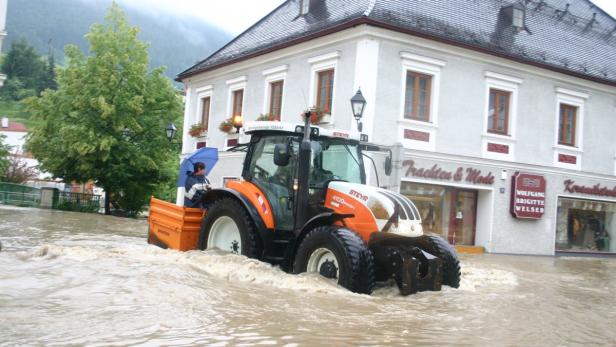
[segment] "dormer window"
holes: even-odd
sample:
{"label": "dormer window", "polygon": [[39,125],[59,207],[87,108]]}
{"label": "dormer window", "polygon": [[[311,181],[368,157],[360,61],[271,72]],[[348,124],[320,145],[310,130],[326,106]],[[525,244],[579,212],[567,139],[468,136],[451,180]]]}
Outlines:
{"label": "dormer window", "polygon": [[300,0],[300,15],[305,15],[309,13],[310,9],[310,0]]}
{"label": "dormer window", "polygon": [[503,8],[504,13],[510,21],[511,25],[519,31],[525,30],[525,6],[519,3],[516,3]]}

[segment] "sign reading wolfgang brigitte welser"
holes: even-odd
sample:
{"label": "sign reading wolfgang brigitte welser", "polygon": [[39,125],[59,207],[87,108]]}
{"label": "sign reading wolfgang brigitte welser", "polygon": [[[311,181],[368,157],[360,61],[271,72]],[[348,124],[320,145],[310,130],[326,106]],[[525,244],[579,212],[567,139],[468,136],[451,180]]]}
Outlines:
{"label": "sign reading wolfgang brigitte welser", "polygon": [[544,176],[540,175],[517,172],[513,177],[512,183],[511,202],[510,206],[512,215],[517,218],[532,219],[540,219],[544,213],[545,209],[546,181]]}

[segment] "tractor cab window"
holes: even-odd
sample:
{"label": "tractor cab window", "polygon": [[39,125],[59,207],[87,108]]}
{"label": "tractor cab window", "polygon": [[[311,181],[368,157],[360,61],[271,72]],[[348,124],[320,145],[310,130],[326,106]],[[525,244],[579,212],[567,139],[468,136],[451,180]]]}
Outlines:
{"label": "tractor cab window", "polygon": [[289,137],[284,135],[263,137],[255,146],[250,163],[249,169],[252,182],[262,190],[272,207],[277,229],[286,230],[292,230],[293,226],[292,206],[293,186],[293,181],[295,174],[299,142],[295,141],[291,141],[292,151],[291,149],[292,156],[289,162],[286,166],[277,166],[274,161],[274,152],[276,144],[284,144],[289,143]]}
{"label": "tractor cab window", "polygon": [[331,180],[342,180],[354,183],[362,183],[362,174],[363,166],[361,162],[360,152],[357,145],[341,139],[325,138],[321,138],[312,142],[312,161],[310,177],[310,185],[314,188],[323,188],[326,183]]}

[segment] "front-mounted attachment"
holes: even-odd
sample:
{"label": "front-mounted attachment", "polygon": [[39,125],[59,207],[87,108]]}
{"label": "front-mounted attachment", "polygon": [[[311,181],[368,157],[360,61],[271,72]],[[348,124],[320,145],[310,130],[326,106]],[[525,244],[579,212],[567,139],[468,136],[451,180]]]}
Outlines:
{"label": "front-mounted attachment", "polygon": [[417,247],[377,244],[370,247],[380,271],[378,280],[383,280],[394,279],[400,291],[401,295],[408,295],[416,293],[420,291],[440,291],[442,284],[442,260],[431,254]]}

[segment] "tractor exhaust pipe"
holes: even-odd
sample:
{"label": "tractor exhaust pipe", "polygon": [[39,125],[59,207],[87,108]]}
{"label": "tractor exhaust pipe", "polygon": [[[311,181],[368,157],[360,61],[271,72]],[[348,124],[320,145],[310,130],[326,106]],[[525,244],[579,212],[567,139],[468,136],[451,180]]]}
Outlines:
{"label": "tractor exhaust pipe", "polygon": [[310,113],[308,110],[305,114],[303,139],[300,144],[298,160],[298,176],[297,189],[295,197],[295,230],[300,230],[308,219],[309,171],[310,173],[311,146],[310,135],[311,131],[310,126]]}

